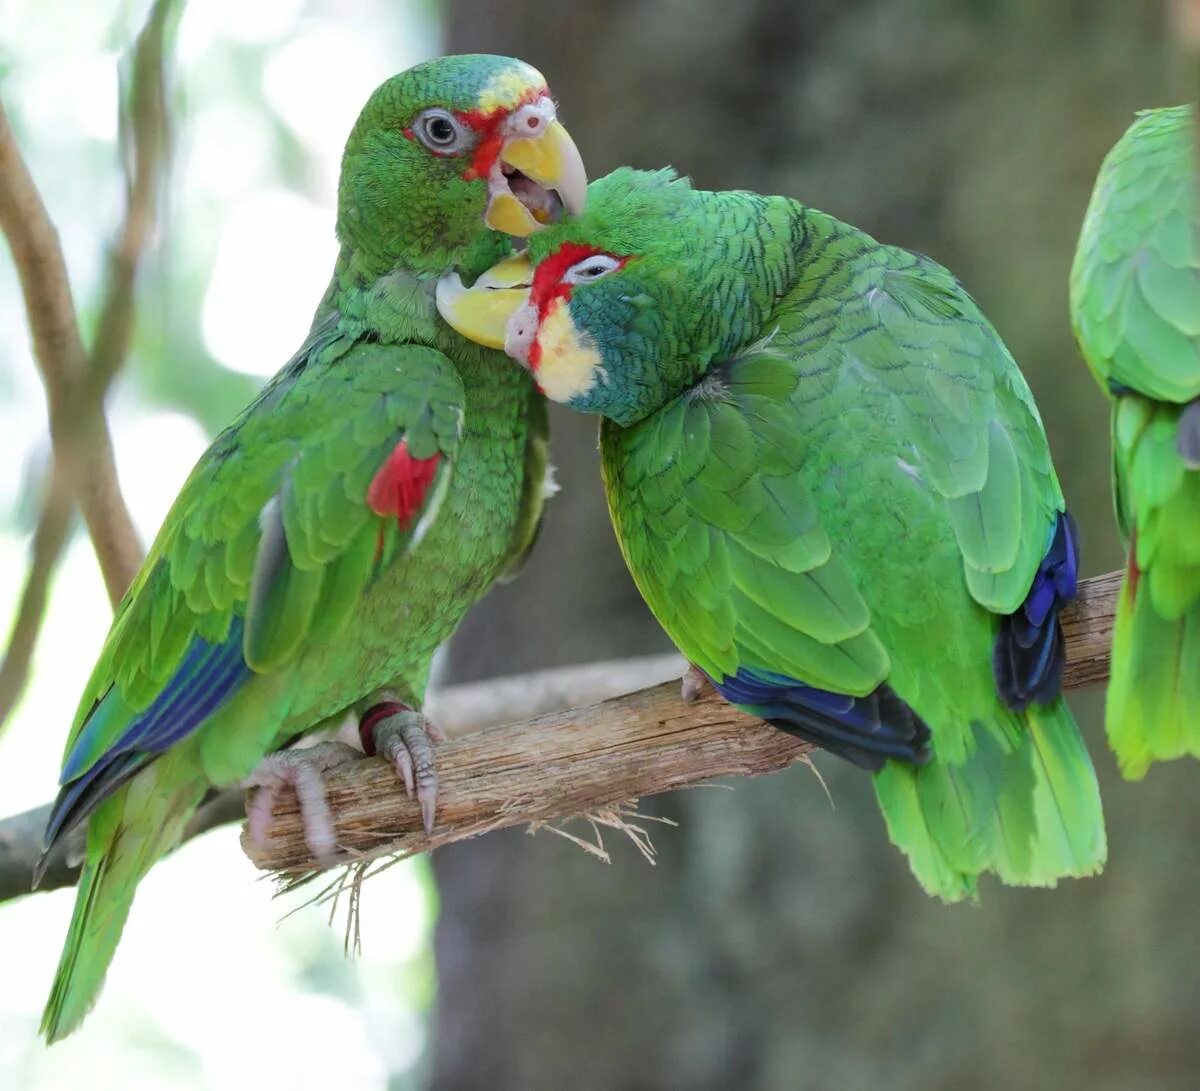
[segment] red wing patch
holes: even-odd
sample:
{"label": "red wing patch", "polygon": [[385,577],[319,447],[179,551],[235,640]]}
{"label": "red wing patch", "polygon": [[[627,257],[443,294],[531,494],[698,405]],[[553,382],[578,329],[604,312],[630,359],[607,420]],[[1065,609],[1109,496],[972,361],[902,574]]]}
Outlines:
{"label": "red wing patch", "polygon": [[402,530],[408,528],[423,505],[430,486],[435,476],[442,457],[439,452],[426,459],[413,458],[408,451],[406,440],[401,439],[373,478],[368,488],[366,498],[368,506],[378,515],[394,517]]}

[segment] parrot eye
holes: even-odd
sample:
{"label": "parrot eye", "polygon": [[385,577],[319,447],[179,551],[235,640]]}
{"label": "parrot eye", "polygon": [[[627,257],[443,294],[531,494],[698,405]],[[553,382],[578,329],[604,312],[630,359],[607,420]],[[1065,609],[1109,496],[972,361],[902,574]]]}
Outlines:
{"label": "parrot eye", "polygon": [[564,282],[570,284],[581,284],[593,281],[619,268],[621,263],[618,259],[609,255],[601,254],[589,256],[569,268],[563,278]]}
{"label": "parrot eye", "polygon": [[453,115],[446,110],[433,108],[421,112],[414,121],[413,129],[423,144],[437,155],[458,154],[469,142],[469,134]]}

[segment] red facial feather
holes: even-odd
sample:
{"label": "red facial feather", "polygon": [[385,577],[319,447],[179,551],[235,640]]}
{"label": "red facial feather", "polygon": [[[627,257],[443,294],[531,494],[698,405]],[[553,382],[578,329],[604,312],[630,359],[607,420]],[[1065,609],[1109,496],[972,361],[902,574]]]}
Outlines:
{"label": "red facial feather", "polygon": [[536,266],[530,292],[530,303],[537,308],[539,331],[529,349],[528,360],[530,368],[535,374],[541,362],[540,328],[551,306],[560,299],[565,306],[570,301],[574,286],[563,279],[570,268],[587,258],[600,255],[611,257],[619,263],[617,269],[623,268],[630,258],[609,254],[600,248],[584,244],[567,242]]}
{"label": "red facial feather", "polygon": [[480,136],[472,155],[471,162],[462,177],[466,180],[488,177],[505,140],[500,131],[501,125],[511,114],[525,105],[537,102],[541,98],[549,95],[546,85],[528,88],[512,106],[495,108],[489,111],[478,110],[456,111],[455,116]]}
{"label": "red facial feather", "polygon": [[400,528],[407,529],[422,506],[441,459],[440,452],[426,459],[413,458],[409,453],[406,440],[401,439],[372,479],[366,495],[367,505],[378,515],[395,517]]}

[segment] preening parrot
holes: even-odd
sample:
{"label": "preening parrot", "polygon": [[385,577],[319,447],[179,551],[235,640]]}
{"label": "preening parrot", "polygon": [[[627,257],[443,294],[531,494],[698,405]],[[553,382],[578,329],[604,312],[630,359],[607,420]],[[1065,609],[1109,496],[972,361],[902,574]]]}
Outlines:
{"label": "preening parrot", "polygon": [[1065,648],[1057,613],[1076,591],[1076,541],[1031,392],[996,332],[952,274],[925,257],[886,245],[824,213],[783,197],[697,191],[671,173],[619,170],[589,187],[588,211],[531,238],[524,273],[511,260],[468,290],[451,274],[439,286],[439,307],[452,325],[484,343],[505,345],[550,398],[601,416],[601,467],[612,520],[629,569],[652,611],[686,657],[735,705],[870,770],[888,830],[926,890],[950,902],[976,894],[978,875],[992,871],[1005,883],[1042,886],[1100,871],[1107,853],[1100,799],[1089,756],[1060,690]]}
{"label": "preening parrot", "polygon": [[1108,736],[1126,776],[1140,779],[1153,761],[1200,755],[1200,176],[1193,110],[1185,106],[1143,112],[1105,158],[1085,218],[1071,274],[1071,316],[1078,342],[1093,374],[1111,400],[1114,497],[1118,523],[1128,551],[1126,574],[1118,604],[1106,714]]}
{"label": "preening parrot", "polygon": [[177,498],[116,617],[68,738],[59,793],[45,838],[48,852],[78,823],[87,821],[86,854],[71,925],[41,1027],[51,1042],[76,1028],[100,990],[140,878],[175,842],[209,789],[250,780],[265,787],[251,813],[251,832],[261,834],[270,817],[271,791],[290,781],[311,805],[305,821],[314,853],[335,848],[319,782],[320,769],[342,758],[334,744],[277,754],[300,736],[351,713],[359,715],[364,744],[391,759],[411,787],[414,763],[427,829],[433,818],[434,788],[429,740],[419,713],[433,652],[493,582],[518,564],[531,543],[540,514],[547,449],[545,405],[530,379],[495,350],[481,350],[439,321],[433,297],[437,278],[451,269],[473,277],[511,249],[505,233],[525,235],[563,210],[580,211],[586,187],[582,160],[559,122],[543,76],[522,62],[502,57],[460,56],[424,63],[385,82],[366,103],[345,148],[338,198],[339,258],[306,342],[202,457]]}

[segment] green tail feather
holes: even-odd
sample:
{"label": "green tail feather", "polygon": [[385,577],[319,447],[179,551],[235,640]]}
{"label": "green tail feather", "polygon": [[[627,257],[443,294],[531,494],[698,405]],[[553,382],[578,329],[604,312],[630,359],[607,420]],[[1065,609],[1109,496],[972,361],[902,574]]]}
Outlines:
{"label": "green tail feather", "polygon": [[1114,416],[1115,486],[1118,516],[1130,542],[1126,578],[1119,597],[1113,638],[1111,678],[1107,696],[1106,723],[1110,742],[1126,778],[1141,779],[1153,762],[1200,755],[1200,470],[1189,469],[1182,456],[1182,406],[1126,396],[1119,400]]}
{"label": "green tail feather", "polygon": [[[110,858],[103,857],[95,863],[85,863],[78,885],[75,908],[50,995],[43,1013],[40,1030],[50,1044],[64,1038],[76,1028],[89,1011],[98,995],[130,907],[136,879],[118,897],[114,896],[108,877]],[[103,915],[100,907],[102,900],[105,904]]]}
{"label": "green tail feather", "polygon": [[1142,779],[1152,762],[1176,759],[1187,754],[1200,758],[1200,599],[1181,617],[1169,620],[1157,611],[1142,573],[1134,593],[1128,578],[1119,598],[1112,650],[1112,675],[1107,695],[1106,724],[1110,743],[1117,756],[1124,777]]}
{"label": "green tail feather", "polygon": [[974,751],[965,761],[952,765],[936,760],[921,768],[890,762],[875,778],[876,793],[893,843],[905,853],[915,875],[927,892],[950,903],[976,896],[978,876],[991,872],[1008,885],[1053,886],[1059,878],[1094,874],[1103,867],[1106,849],[1102,812],[1094,771],[1070,711],[1062,700],[1044,708],[1034,708],[1014,718],[1021,728],[1015,749],[1003,742],[1013,725],[999,723],[995,731],[976,726]]}
{"label": "green tail feather", "polygon": [[[123,929],[137,885],[153,864],[178,841],[186,822],[203,794],[203,785],[162,787],[150,768],[104,803],[90,819],[86,857],[77,890],[74,912],[40,1027],[49,1044],[61,1039],[76,1029],[96,1001]],[[136,805],[136,824],[128,823]],[[136,804],[127,798],[136,791]]]}

